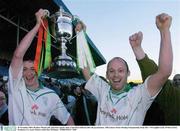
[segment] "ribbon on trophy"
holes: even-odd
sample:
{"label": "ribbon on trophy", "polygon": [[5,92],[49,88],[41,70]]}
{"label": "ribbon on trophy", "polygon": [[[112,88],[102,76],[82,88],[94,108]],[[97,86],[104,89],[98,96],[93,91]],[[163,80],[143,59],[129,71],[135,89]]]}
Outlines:
{"label": "ribbon on trophy", "polygon": [[41,23],[40,27],[38,31],[38,37],[36,51],[35,57],[34,66],[35,69],[38,74],[38,76],[41,74],[43,70],[49,67],[51,63],[51,38],[49,30],[48,21],[47,19],[43,19],[43,21]]}
{"label": "ribbon on trophy", "polygon": [[90,49],[88,43],[87,44],[86,34],[84,30],[80,30],[82,31],[77,32],[76,40],[77,46],[77,66],[82,69],[85,69],[83,68],[88,67],[91,73],[93,73],[95,70],[95,65]]}

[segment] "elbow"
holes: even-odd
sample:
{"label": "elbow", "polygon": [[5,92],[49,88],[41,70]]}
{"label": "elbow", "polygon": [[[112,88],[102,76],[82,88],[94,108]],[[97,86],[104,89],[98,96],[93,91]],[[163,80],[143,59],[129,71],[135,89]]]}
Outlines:
{"label": "elbow", "polygon": [[23,55],[20,55],[23,53],[20,53],[16,51],[15,50],[13,57],[13,59],[23,59]]}
{"label": "elbow", "polygon": [[173,67],[173,63],[172,58],[170,62],[164,62],[164,63],[159,65],[158,71],[160,72],[161,76],[169,78],[168,77],[170,76],[172,72]]}
{"label": "elbow", "polygon": [[168,69],[166,69],[166,76],[169,77],[172,73],[173,66],[172,68],[172,66]]}
{"label": "elbow", "polygon": [[168,68],[170,69],[159,70],[159,71],[161,75],[164,79],[168,79],[170,76],[172,72],[172,68]]}
{"label": "elbow", "polygon": [[169,77],[172,73],[172,68],[168,71],[167,76]]}

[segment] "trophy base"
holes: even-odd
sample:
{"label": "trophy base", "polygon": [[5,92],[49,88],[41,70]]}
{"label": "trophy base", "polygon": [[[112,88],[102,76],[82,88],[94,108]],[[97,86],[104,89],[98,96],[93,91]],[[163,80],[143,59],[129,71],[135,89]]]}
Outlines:
{"label": "trophy base", "polygon": [[50,69],[48,70],[47,71],[47,76],[49,76],[49,77],[58,79],[65,78],[71,78],[76,77],[80,74],[77,71],[75,62],[68,56],[66,56],[66,58],[62,56],[58,56],[57,59],[56,57]]}
{"label": "trophy base", "polygon": [[63,68],[59,67],[57,70],[57,68],[53,68],[49,70],[48,69],[47,76],[49,77],[57,79],[61,79],[72,78],[77,77],[79,74],[75,71],[73,69],[62,67]]}

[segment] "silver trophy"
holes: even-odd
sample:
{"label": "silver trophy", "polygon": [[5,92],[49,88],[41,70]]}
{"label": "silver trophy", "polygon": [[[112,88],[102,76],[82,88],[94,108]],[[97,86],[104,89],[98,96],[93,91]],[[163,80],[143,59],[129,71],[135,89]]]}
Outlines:
{"label": "silver trophy", "polygon": [[55,37],[57,43],[60,44],[61,50],[61,51],[60,55],[55,58],[52,63],[51,68],[48,74],[48,76],[56,78],[63,78],[72,77],[76,75],[77,75],[76,65],[75,63],[70,56],[67,55],[66,50],[67,50],[66,43],[72,38],[73,34],[73,27],[72,22],[73,16],[70,14],[64,11],[62,7],[60,7],[60,10],[54,14],[50,16],[52,23],[54,23],[52,27],[53,33],[53,34]]}

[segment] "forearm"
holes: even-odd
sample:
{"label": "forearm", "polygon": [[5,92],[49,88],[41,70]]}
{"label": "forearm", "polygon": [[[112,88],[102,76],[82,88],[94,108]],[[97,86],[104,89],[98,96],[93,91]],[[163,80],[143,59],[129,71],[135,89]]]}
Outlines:
{"label": "forearm", "polygon": [[164,76],[169,77],[172,71],[173,56],[171,42],[171,38],[169,29],[161,31],[160,30],[161,38],[161,45],[159,59],[159,72],[163,74]]}
{"label": "forearm", "polygon": [[133,52],[137,60],[140,60],[144,58],[145,57],[145,53],[141,46],[137,47],[132,47]]}
{"label": "forearm", "polygon": [[37,33],[39,28],[40,24],[36,24],[32,30],[27,33],[29,34],[25,34],[27,35],[22,39],[20,43],[16,49],[16,50],[14,54],[14,56],[17,58],[21,58],[22,60],[26,52],[30,46],[32,42],[32,41]]}
{"label": "forearm", "polygon": [[91,76],[90,73],[90,72],[87,66],[86,68],[82,69],[83,77],[84,75],[85,80],[89,80]]}
{"label": "forearm", "polygon": [[75,125],[75,124],[73,119],[70,115],[69,118],[67,122],[67,125]]}

